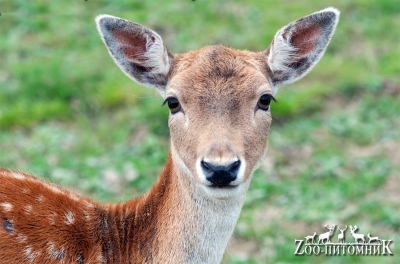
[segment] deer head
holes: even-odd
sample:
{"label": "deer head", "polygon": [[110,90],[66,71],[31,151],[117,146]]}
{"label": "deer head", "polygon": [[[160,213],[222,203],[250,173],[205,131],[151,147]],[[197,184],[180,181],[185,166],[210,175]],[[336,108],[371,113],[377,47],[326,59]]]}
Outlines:
{"label": "deer head", "polygon": [[210,197],[226,199],[246,192],[252,174],[262,161],[267,149],[267,139],[272,119],[270,105],[280,85],[293,82],[303,77],[312,69],[322,56],[334,32],[338,19],[339,11],[333,8],[328,8],[288,24],[277,32],[272,42],[266,50],[261,52],[240,51],[219,45],[210,46],[183,54],[173,54],[168,51],[160,36],[150,29],[123,19],[107,15],[99,16],[96,21],[102,38],[115,62],[127,76],[142,85],[156,88],[170,109],[169,122],[171,137],[171,152],[175,167],[187,177],[191,185],[200,187]]}
{"label": "deer head", "polygon": [[351,225],[350,228],[351,233],[355,233],[357,231],[358,227],[356,226],[352,227]]}
{"label": "deer head", "polygon": [[334,230],[336,226],[335,224],[330,225],[326,224],[323,226],[328,230],[329,230],[331,234]]}

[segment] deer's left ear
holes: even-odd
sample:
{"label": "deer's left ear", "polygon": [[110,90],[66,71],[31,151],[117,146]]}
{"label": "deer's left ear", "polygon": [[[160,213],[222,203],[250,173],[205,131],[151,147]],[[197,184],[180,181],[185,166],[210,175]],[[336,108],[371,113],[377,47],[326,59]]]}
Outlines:
{"label": "deer's left ear", "polygon": [[166,48],[160,36],[155,32],[139,24],[135,23],[116,17],[108,15],[101,15],[96,18],[97,28],[111,56],[124,73],[139,84],[149,87],[156,88],[164,98],[165,90],[167,85],[170,67],[173,56]]}
{"label": "deer's left ear", "polygon": [[339,12],[337,9],[330,7],[297,20],[280,29],[276,34],[271,44],[265,52],[267,63],[271,72],[269,78],[275,92],[280,84],[289,83],[293,82],[303,77],[313,68],[323,55],[328,44],[334,32],[339,19]]}

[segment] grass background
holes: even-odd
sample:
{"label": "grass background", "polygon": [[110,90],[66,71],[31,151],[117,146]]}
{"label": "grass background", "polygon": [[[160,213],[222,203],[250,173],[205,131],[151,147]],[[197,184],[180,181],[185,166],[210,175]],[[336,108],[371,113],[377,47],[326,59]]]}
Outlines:
{"label": "grass background", "polygon": [[[95,15],[106,13],[144,24],[160,34],[172,52],[183,52],[207,45],[220,43],[240,49],[265,50],[279,28],[300,17],[332,5],[341,10],[341,18],[336,32],[323,58],[313,71],[300,81],[281,88],[276,97],[279,102],[272,108],[274,119],[269,139],[270,147],[266,161],[255,174],[233,237],[224,259],[224,263],[290,263],[294,262],[315,263],[398,263],[400,234],[400,30],[400,4],[398,0],[278,1],[262,0],[213,1],[209,0],[145,1],[126,0],[114,1],[96,0],[52,1],[0,0],[0,166],[30,172],[100,201],[124,201],[147,191],[155,181],[165,161],[169,146],[167,121],[168,111],[155,91],[141,87],[127,78],[112,61],[98,35],[94,22]],[[321,234],[325,223],[344,225],[358,225],[361,233],[393,240],[394,257],[358,257],[294,256],[295,240],[314,233]],[[347,242],[354,242],[347,229]]]}

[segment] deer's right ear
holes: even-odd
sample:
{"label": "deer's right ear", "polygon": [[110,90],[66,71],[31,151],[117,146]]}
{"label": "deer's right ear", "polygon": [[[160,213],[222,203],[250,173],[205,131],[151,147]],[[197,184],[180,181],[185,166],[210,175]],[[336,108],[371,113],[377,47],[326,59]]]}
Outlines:
{"label": "deer's right ear", "polygon": [[155,32],[143,26],[117,17],[106,15],[101,15],[96,18],[97,29],[111,56],[124,73],[139,84],[149,87],[156,88],[164,98],[170,67],[173,56],[166,48],[160,36]]}

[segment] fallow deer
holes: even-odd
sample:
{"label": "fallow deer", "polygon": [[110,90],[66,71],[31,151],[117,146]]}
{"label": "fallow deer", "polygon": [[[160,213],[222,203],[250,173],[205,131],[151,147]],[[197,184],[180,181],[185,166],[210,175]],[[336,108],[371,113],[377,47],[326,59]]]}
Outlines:
{"label": "fallow deer", "polygon": [[0,263],[220,263],[241,210],[252,175],[262,161],[267,151],[267,139],[272,119],[270,105],[280,85],[294,82],[308,73],[321,58],[335,30],[339,17],[339,11],[333,8],[327,8],[291,23],[279,30],[268,48],[261,52],[242,51],[220,45],[209,46],[182,54],[174,54],[168,51],[159,35],[146,27],[117,17],[102,15],[96,18],[97,28],[111,56],[124,73],[141,85],[156,88],[170,109],[169,124],[171,139],[171,149],[164,168],[158,180],[146,195],[119,204],[101,204],[28,174],[4,169],[0,171]]}
{"label": "fallow deer", "polygon": [[306,241],[307,244],[308,242],[311,243],[315,243],[315,238],[317,234],[316,233],[315,231],[314,234],[309,236],[307,236],[305,237]]}
{"label": "fallow deer", "polygon": [[336,226],[335,224],[331,225],[327,225],[327,224],[323,226],[328,230],[330,230],[327,232],[319,235],[318,245],[321,241],[322,243],[326,240],[327,242],[325,243],[330,243],[330,238],[333,234],[334,230]]}
{"label": "fallow deer", "polygon": [[371,242],[376,242],[380,244],[382,243],[381,239],[378,238],[380,237],[372,237],[371,238],[370,233],[368,233],[367,236],[369,239],[368,244],[371,244]]}
{"label": "fallow deer", "polygon": [[353,237],[355,241],[355,243],[358,243],[359,240],[361,240],[363,244],[364,243],[366,242],[365,239],[365,238],[364,234],[360,234],[354,233],[357,231],[358,227],[356,226],[352,227],[351,225],[349,226],[351,234]]}
{"label": "fallow deer", "polygon": [[340,228],[338,225],[338,229],[341,233],[338,235],[338,243],[344,243],[345,241],[345,236],[344,232],[347,228],[347,224],[344,229],[340,229]]}

